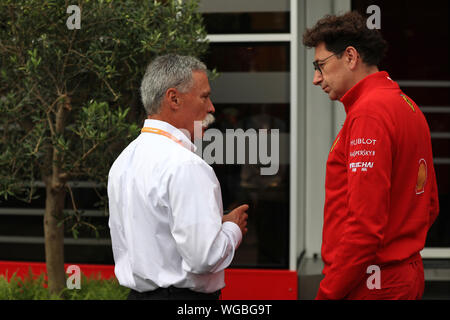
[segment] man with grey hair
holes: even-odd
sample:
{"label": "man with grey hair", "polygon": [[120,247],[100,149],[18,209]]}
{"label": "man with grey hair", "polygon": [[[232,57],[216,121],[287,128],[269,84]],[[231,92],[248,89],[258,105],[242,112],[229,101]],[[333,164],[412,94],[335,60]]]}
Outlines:
{"label": "man with grey hair", "polygon": [[[120,284],[131,289],[128,299],[218,299],[224,285],[224,269],[229,266],[247,228],[247,205],[242,205],[223,217],[223,211],[220,185],[211,167],[195,153],[194,134],[202,133],[213,118],[214,107],[210,99],[210,88],[205,65],[194,57],[169,54],[157,58],[148,66],[141,85],[142,101],[148,115],[140,136],[130,143],[114,162],[109,173],[108,190],[110,216],[109,221],[115,265],[115,274]],[[194,130],[195,126],[200,126],[202,130]]]}

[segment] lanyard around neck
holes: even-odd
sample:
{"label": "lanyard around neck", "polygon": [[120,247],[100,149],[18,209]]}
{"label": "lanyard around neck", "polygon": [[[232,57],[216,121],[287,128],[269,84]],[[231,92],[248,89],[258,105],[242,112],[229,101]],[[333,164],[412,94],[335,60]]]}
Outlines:
{"label": "lanyard around neck", "polygon": [[164,136],[172,140],[181,145],[183,145],[182,144],[181,140],[177,139],[176,137],[169,133],[163,130],[155,128],[149,127],[144,127],[141,131],[142,133],[146,132],[148,133],[152,133]]}

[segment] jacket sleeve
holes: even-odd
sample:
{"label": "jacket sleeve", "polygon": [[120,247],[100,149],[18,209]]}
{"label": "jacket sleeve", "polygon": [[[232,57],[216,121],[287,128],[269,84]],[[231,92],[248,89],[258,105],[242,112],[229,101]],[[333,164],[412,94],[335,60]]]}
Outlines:
{"label": "jacket sleeve", "polygon": [[373,263],[377,249],[381,245],[385,226],[387,222],[390,202],[390,180],[392,165],[392,142],[388,132],[381,121],[369,115],[364,115],[353,119],[349,124],[348,134],[345,140],[346,145],[347,173],[347,203],[348,211],[342,239],[337,245],[335,258],[320,286],[316,299],[344,299],[351,290],[368,276],[367,269]]}

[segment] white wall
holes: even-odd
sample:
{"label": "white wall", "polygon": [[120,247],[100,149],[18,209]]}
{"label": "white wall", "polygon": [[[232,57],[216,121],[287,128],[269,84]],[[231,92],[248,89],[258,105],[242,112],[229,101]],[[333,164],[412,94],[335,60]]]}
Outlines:
{"label": "white wall", "polygon": [[[345,113],[341,102],[331,102],[326,94],[312,84],[314,70],[312,63],[314,59],[314,49],[307,49],[302,46],[298,56],[304,56],[306,60],[306,68],[298,77],[304,77],[303,81],[306,87],[305,106],[306,147],[305,152],[305,222],[305,241],[306,257],[312,257],[316,252],[320,257],[320,252],[322,239],[323,211],[325,192],[325,178],[326,162],[330,148],[345,118]],[[307,28],[311,27],[322,17],[327,14],[349,11],[351,7],[350,0],[305,0],[305,23]]]}

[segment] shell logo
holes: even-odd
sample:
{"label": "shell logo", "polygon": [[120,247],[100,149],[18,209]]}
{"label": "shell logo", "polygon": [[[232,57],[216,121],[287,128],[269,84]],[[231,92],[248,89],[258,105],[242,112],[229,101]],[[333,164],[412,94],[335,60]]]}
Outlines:
{"label": "shell logo", "polygon": [[419,161],[419,165],[417,177],[416,188],[415,187],[416,194],[420,194],[424,192],[424,188],[427,180],[427,165],[425,160],[424,159],[420,159]]}

